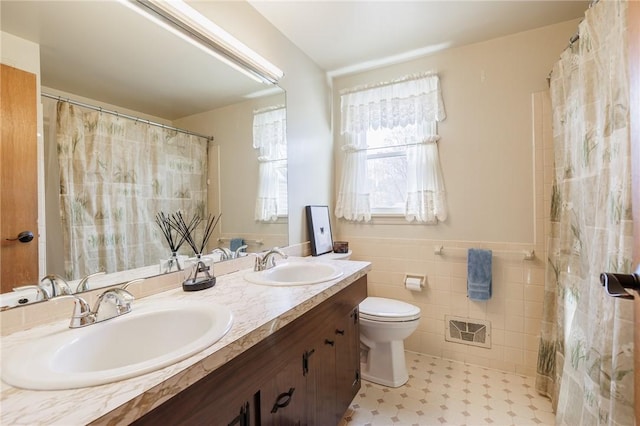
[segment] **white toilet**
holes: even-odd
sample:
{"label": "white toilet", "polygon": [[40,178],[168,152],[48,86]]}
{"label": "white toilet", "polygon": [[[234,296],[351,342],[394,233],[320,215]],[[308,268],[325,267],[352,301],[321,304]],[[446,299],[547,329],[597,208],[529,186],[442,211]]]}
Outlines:
{"label": "white toilet", "polygon": [[399,387],[408,381],[408,373],[406,367],[404,349],[404,340],[414,332],[419,324],[420,314],[420,308],[405,302],[391,299],[375,297],[367,297],[359,306],[360,341],[362,345],[361,370],[361,377],[366,380],[390,387]]}

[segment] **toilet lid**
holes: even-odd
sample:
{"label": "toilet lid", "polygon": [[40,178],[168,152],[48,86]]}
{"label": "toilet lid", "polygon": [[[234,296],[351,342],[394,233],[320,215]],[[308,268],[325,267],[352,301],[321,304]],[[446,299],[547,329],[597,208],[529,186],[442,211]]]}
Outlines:
{"label": "toilet lid", "polygon": [[394,322],[415,320],[420,318],[420,308],[405,302],[397,300],[377,297],[368,297],[359,305],[360,317],[376,321]]}

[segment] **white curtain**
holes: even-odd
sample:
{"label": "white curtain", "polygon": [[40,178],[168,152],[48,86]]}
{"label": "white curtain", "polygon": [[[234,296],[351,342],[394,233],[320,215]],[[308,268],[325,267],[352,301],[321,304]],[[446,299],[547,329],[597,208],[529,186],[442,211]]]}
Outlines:
{"label": "white curtain", "polygon": [[438,138],[436,122],[446,118],[438,75],[428,73],[406,77],[400,80],[370,87],[363,87],[352,89],[341,95],[341,131],[344,136],[344,147],[345,157],[340,188],[335,211],[337,217],[355,221],[370,221],[371,211],[367,184],[366,135],[371,130],[405,128],[412,128],[412,138],[405,141],[407,145],[407,187],[405,216],[407,220],[428,223],[434,223],[447,217],[445,190],[438,154],[437,143]]}
{"label": "white curtain", "polygon": [[407,198],[405,212],[405,220],[433,224],[447,219],[447,210],[444,183],[438,155],[437,137],[426,137],[423,142],[407,146]]}
{"label": "white curtain", "polygon": [[286,125],[286,108],[279,106],[271,109],[254,112],[253,122],[253,147],[258,150],[259,172],[259,178],[254,217],[256,221],[268,222],[278,220],[279,180],[277,165],[281,162],[286,162],[287,156]]}
{"label": "white curtain", "polygon": [[196,213],[203,217],[206,213],[207,143],[204,138],[192,136],[106,113],[85,110],[65,102],[57,102],[56,137],[60,177],[60,212],[64,238],[65,274],[67,279],[76,279],[98,271],[112,272],[156,264],[162,259],[168,258],[171,254],[155,222],[155,216],[161,210],[167,213],[181,210],[189,217]]}
{"label": "white curtain", "polygon": [[367,170],[366,133],[345,134],[345,143],[342,148],[345,155],[341,180],[340,190],[338,195],[335,213],[338,218],[344,218],[351,221],[369,221],[371,218],[371,213],[367,175]]}
{"label": "white curtain", "polygon": [[629,93],[627,68],[626,19],[627,2],[601,1],[588,10],[579,27],[579,41],[561,55],[551,74],[551,90],[555,160],[555,173],[551,204],[551,221],[545,282],[544,310],[539,349],[536,386],[538,391],[551,397],[556,410],[556,425],[634,425],[633,302],[607,297],[599,279],[600,272],[632,273],[632,236],[629,113]]}

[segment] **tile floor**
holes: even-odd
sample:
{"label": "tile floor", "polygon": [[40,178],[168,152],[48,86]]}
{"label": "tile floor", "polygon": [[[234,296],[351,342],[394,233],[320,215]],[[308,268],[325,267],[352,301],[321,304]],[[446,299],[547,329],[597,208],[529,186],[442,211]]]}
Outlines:
{"label": "tile floor", "polygon": [[410,379],[403,387],[391,388],[363,381],[361,389],[343,418],[339,426],[398,425],[402,426],[425,425],[453,425],[534,426],[555,425],[550,401],[535,391],[534,378],[410,352],[406,352],[406,361]]}

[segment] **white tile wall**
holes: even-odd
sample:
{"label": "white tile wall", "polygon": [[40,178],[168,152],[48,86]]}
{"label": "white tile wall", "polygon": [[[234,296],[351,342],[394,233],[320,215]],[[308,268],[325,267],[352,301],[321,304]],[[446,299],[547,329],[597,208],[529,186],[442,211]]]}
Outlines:
{"label": "white tile wall", "polygon": [[[413,240],[349,238],[350,247],[354,253],[351,259],[371,261],[373,268],[368,277],[369,295],[399,299],[420,306],[422,313],[421,320],[417,330],[405,343],[406,349],[417,352],[526,375],[533,375],[535,371],[537,351],[537,341],[542,311],[543,273],[544,263],[538,258],[532,261],[524,260],[522,252],[533,247],[525,244],[492,244],[484,242]],[[466,294],[466,250],[473,247],[480,247],[494,250],[493,263],[493,296],[488,302],[469,301]],[[445,341],[445,318],[446,314],[492,322],[492,347],[488,349]],[[413,292],[404,288],[403,280],[405,273],[427,275],[426,287],[420,292]],[[441,244],[445,245],[444,255],[433,254],[433,246]]]}

